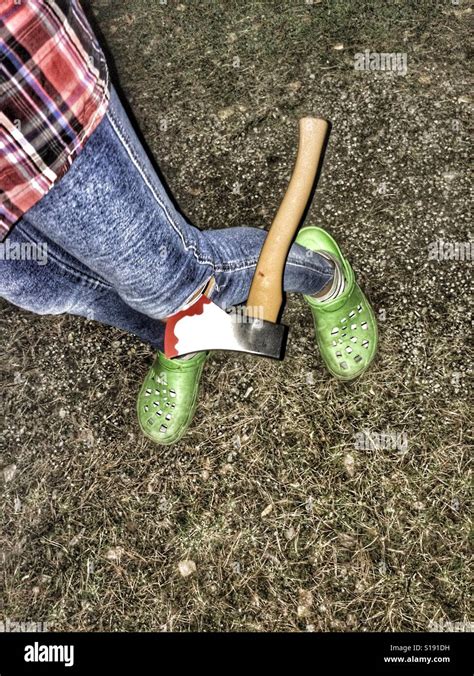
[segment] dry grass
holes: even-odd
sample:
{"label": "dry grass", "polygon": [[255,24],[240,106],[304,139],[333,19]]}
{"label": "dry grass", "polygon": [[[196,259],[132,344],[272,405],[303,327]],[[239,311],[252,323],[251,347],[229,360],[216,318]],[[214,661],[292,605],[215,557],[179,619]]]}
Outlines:
{"label": "dry grass", "polygon": [[[5,417],[0,453],[2,528],[0,535],[1,591],[0,618],[44,620],[55,630],[360,631],[426,630],[431,620],[469,620],[469,472],[468,468],[470,368],[469,261],[428,261],[426,244],[436,239],[467,241],[470,226],[466,209],[467,126],[464,6],[430,2],[348,3],[191,3],[107,2],[92,3],[139,123],[180,203],[199,226],[267,225],[285,186],[294,150],[294,120],[304,112],[322,112],[334,125],[324,172],[309,222],[326,224],[348,253],[379,314],[381,341],[377,365],[358,382],[343,385],[328,377],[313,344],[311,320],[301,298],[290,297],[285,318],[292,328],[287,360],[277,364],[240,356],[213,355],[206,369],[194,427],[179,445],[164,450],[141,438],[134,417],[135,397],[152,357],[151,349],[131,337],[74,317],[36,317],[5,304],[1,308],[2,387]],[[352,54],[367,47],[375,51],[406,51],[410,62],[407,76],[352,71]],[[387,431],[406,435],[407,447],[357,448],[356,436],[365,430],[370,438]],[[194,560],[196,573],[181,577],[178,562]],[[241,69],[232,68],[233,56],[241,57]]]}

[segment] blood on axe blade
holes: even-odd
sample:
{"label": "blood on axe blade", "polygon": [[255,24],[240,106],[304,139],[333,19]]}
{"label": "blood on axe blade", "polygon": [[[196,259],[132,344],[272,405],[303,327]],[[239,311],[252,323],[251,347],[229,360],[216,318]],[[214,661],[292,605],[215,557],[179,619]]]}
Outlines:
{"label": "blood on axe blade", "polygon": [[277,322],[283,300],[283,276],[285,264],[291,244],[307,206],[316,177],[328,130],[328,122],[318,118],[306,117],[299,120],[299,140],[297,157],[289,185],[268,233],[259,257],[246,305],[226,311],[214,303],[204,294],[183,310],[167,318],[164,351],[169,358],[200,351],[231,350],[280,359],[284,348],[287,327]]}

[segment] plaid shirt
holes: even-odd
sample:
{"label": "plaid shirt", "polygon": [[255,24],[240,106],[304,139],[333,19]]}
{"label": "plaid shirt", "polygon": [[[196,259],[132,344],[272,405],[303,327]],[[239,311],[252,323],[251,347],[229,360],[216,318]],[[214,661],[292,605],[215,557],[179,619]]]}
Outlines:
{"label": "plaid shirt", "polygon": [[108,74],[105,59],[78,0],[0,0],[0,241],[5,237],[13,224],[46,193],[66,172],[104,115],[109,99]]}

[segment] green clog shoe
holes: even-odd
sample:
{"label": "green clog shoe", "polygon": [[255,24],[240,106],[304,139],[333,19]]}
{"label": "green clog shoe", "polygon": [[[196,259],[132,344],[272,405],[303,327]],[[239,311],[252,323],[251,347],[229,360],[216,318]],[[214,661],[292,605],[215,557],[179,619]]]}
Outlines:
{"label": "green clog shoe", "polygon": [[373,360],[376,352],[378,339],[376,317],[366,297],[356,282],[354,273],[349,263],[343,256],[335,240],[321,228],[310,226],[300,229],[295,242],[313,251],[329,252],[341,265],[346,283],[344,290],[335,300],[320,303],[312,296],[304,296],[312,312],[317,342],[323,359],[330,373],[341,380],[351,380],[364,372]]}
{"label": "green clog shoe", "polygon": [[208,352],[200,352],[188,359],[168,359],[162,352],[158,352],[155,360],[146,377],[138,396],[137,405],[137,411],[140,428],[147,437],[159,444],[169,445],[177,441],[183,436],[192,420],[196,406],[200,380],[204,364],[208,356]]}

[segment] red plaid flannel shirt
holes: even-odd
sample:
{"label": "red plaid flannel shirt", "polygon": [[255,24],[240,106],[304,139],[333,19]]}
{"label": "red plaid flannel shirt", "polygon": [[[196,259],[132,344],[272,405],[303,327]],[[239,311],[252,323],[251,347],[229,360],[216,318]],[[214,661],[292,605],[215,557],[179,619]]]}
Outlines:
{"label": "red plaid flannel shirt", "polygon": [[21,216],[49,191],[56,181],[64,175],[104,115],[109,100],[108,73],[105,59],[78,0],[0,0],[0,241],[5,237],[12,226]]}

